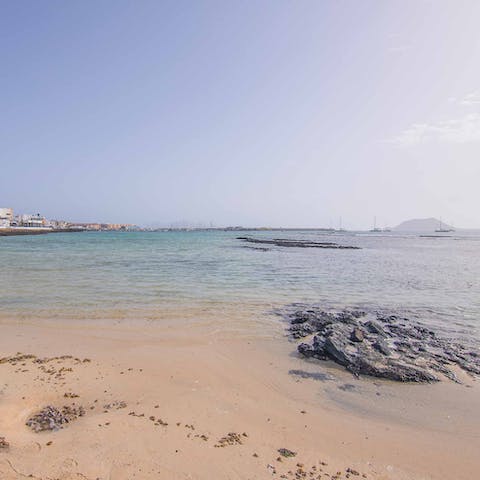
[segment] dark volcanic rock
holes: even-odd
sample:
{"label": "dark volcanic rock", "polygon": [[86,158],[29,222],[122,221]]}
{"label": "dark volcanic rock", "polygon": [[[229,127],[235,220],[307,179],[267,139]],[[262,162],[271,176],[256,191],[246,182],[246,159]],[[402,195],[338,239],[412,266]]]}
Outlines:
{"label": "dark volcanic rock", "polygon": [[366,321],[365,326],[368,330],[371,333],[383,336],[387,336],[384,330],[380,324],[376,321],[370,320],[372,321]]}
{"label": "dark volcanic rock", "polygon": [[386,342],[383,338],[379,338],[373,343],[373,347],[382,354],[387,356],[391,354],[391,350]]}
{"label": "dark volcanic rock", "polygon": [[304,324],[298,324],[292,325],[291,329],[290,327],[290,332],[293,338],[298,338],[296,339],[302,338],[308,336],[312,334],[316,331],[314,326],[308,323]]}
{"label": "dark volcanic rock", "polygon": [[354,348],[349,349],[348,339],[344,339],[342,336],[335,333],[330,336],[326,338],[324,345],[323,351],[325,352],[326,356],[332,359],[341,365],[348,366],[353,363],[355,352]]}
{"label": "dark volcanic rock", "polygon": [[260,244],[266,244],[284,247],[312,248],[337,249],[360,249],[360,247],[339,245],[339,244],[332,242],[318,242],[305,240],[285,239],[263,239],[251,237],[237,237],[237,240],[241,240],[245,242]]}
{"label": "dark volcanic rock", "polygon": [[301,343],[297,348],[298,352],[308,358],[309,357],[313,357],[316,353],[316,351],[313,346],[307,343]]}
{"label": "dark volcanic rock", "polygon": [[352,332],[350,336],[350,339],[354,342],[362,342],[364,339],[364,334],[363,330],[357,327],[355,327]]}
{"label": "dark volcanic rock", "polygon": [[461,344],[439,337],[435,333],[414,320],[393,315],[369,314],[359,310],[335,312],[325,311],[317,307],[307,306],[287,313],[287,317],[290,322],[289,332],[293,338],[314,337],[310,343],[301,343],[298,347],[298,352],[305,357],[323,360],[331,360],[343,366],[356,375],[362,374],[405,382],[432,382],[440,380],[440,374],[454,381],[459,382],[451,367],[455,365],[471,375],[480,375],[480,356],[478,351],[468,350]]}

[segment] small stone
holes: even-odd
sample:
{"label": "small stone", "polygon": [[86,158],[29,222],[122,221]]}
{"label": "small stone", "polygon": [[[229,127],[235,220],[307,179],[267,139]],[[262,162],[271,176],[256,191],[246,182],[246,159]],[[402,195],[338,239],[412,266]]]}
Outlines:
{"label": "small stone", "polygon": [[279,450],[278,448],[278,453],[280,453],[280,455],[286,458],[294,457],[298,454],[297,453],[286,448],[280,448]]}
{"label": "small stone", "polygon": [[78,398],[79,396],[80,395],[70,392],[66,392],[65,394],[64,392],[64,397],[67,398]]}
{"label": "small stone", "polygon": [[359,476],[360,475],[359,472],[349,467],[349,468],[346,469],[346,472],[355,476]]}
{"label": "small stone", "polygon": [[354,342],[359,342],[357,343],[363,342],[364,338],[364,332],[359,328],[357,327],[353,329],[352,333],[351,331],[350,339]]}

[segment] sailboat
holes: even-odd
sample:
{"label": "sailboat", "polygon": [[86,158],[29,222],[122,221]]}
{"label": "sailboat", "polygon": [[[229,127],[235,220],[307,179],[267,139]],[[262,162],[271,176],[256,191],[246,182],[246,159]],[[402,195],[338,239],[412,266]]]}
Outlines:
{"label": "sailboat", "polygon": [[343,228],[342,221],[342,217],[340,217],[339,220],[339,229],[338,227],[337,232],[343,232],[347,231]]}
{"label": "sailboat", "polygon": [[370,232],[374,232],[377,233],[382,232],[382,229],[378,228],[376,224],[376,215],[374,218],[374,224],[373,229],[370,230]]}
{"label": "sailboat", "polygon": [[439,222],[439,228],[438,228],[434,231],[437,233],[444,233],[452,232],[456,231],[452,228],[444,227],[442,221],[442,219],[440,219]]}

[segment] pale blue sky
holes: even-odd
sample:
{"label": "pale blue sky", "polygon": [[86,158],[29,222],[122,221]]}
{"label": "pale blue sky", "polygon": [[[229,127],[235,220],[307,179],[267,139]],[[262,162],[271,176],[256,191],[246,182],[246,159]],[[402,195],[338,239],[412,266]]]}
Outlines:
{"label": "pale blue sky", "polygon": [[347,228],[369,228],[375,214],[381,226],[414,217],[440,216],[460,227],[480,227],[480,3],[476,1],[170,1],[0,1],[0,169],[0,206],[13,206],[17,211],[41,212],[50,217],[77,220],[145,223],[183,220],[221,225],[336,226],[341,215]]}

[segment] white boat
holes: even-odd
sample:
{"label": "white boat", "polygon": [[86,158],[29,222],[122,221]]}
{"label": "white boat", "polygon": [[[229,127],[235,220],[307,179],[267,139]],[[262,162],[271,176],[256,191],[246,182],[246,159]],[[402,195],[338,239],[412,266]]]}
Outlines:
{"label": "white boat", "polygon": [[376,222],[376,215],[374,218],[374,224],[373,229],[370,230],[370,232],[381,233],[382,231],[382,229],[377,227]]}
{"label": "white boat", "polygon": [[454,232],[455,230],[455,229],[443,226],[442,219],[440,219],[439,222],[439,228],[438,228],[434,231],[437,233],[445,233]]}

